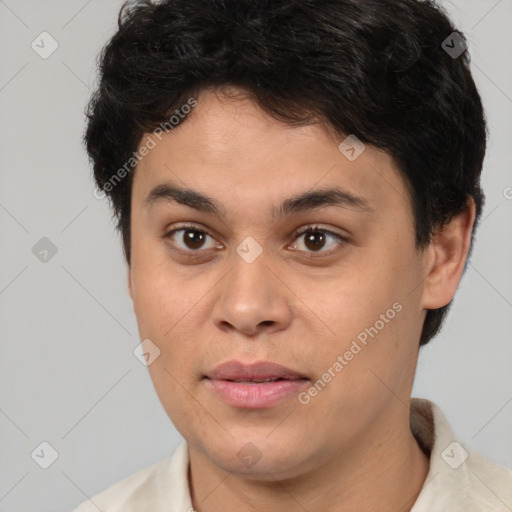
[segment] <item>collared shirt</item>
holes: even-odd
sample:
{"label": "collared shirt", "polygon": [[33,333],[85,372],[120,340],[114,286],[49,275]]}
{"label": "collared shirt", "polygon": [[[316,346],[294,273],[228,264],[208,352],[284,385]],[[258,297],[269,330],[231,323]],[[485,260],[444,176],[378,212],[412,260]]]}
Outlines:
{"label": "collared shirt", "polygon": [[[446,419],[440,409],[430,401],[419,399],[411,399],[410,428],[418,443],[430,457],[430,469],[411,512],[512,512],[512,471],[469,449],[457,441]],[[188,482],[189,455],[186,443],[182,443],[172,455],[123,479],[80,505],[74,512],[97,512],[98,508],[104,512],[193,512]]]}

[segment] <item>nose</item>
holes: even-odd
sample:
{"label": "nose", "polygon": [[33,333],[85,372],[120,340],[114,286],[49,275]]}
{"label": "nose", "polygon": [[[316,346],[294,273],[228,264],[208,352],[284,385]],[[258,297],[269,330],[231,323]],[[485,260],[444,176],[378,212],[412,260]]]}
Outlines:
{"label": "nose", "polygon": [[216,294],[212,317],[216,327],[224,331],[237,331],[247,336],[255,337],[260,334],[268,334],[287,328],[291,322],[292,316],[290,305],[289,289],[276,277],[276,273],[270,267],[264,253],[251,263],[248,263],[234,253],[233,262],[231,269],[216,289]]}

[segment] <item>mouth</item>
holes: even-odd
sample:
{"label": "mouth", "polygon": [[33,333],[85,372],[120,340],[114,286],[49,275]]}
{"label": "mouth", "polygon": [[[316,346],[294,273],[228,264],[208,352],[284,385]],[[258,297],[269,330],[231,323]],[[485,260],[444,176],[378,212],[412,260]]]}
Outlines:
{"label": "mouth", "polygon": [[282,378],[268,377],[270,378],[260,379],[243,379],[239,380],[229,379],[222,379],[220,380],[225,380],[229,382],[243,383],[248,384],[258,384],[272,382],[284,381],[295,380],[303,380],[301,379],[290,379]]}
{"label": "mouth", "polygon": [[279,380],[297,380],[307,378],[305,375],[279,364],[267,361],[245,364],[235,360],[231,360],[219,365],[205,376],[212,380],[223,380],[237,382],[267,382]]}
{"label": "mouth", "polygon": [[246,409],[258,409],[271,407],[297,394],[309,381],[306,376],[292,369],[270,362],[260,362],[248,365],[235,361],[229,361],[216,367],[204,377],[206,386],[219,398],[226,403],[234,407]]}

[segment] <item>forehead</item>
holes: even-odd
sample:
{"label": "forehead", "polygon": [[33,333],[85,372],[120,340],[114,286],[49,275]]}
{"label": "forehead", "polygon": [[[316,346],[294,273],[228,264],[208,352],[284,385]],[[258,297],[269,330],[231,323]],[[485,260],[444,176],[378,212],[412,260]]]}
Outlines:
{"label": "forehead", "polygon": [[[140,162],[135,173],[133,192],[135,201],[144,202],[155,187],[167,183],[196,191],[217,199],[228,209],[235,209],[239,212],[256,208],[261,210],[262,202],[277,204],[287,197],[300,195],[309,190],[324,189],[335,187],[366,200],[375,209],[409,207],[405,184],[389,154],[368,145],[354,161],[337,147],[347,136],[337,136],[322,125],[289,126],[273,118],[247,98],[228,98],[216,92],[206,92],[198,97],[198,103],[185,121],[157,138],[154,134],[145,134],[139,148],[151,138],[156,144]],[[266,211],[275,214],[275,208]]]}

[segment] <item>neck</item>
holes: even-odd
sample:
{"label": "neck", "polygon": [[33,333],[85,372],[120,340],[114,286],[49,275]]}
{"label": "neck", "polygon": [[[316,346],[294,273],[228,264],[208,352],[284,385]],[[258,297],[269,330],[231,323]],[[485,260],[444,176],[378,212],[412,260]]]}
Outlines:
{"label": "neck", "polygon": [[201,453],[189,446],[190,460],[190,471],[189,478],[194,509],[198,512],[218,512],[259,511],[276,512],[284,510],[306,510],[310,512],[358,512],[362,510],[378,510],[382,512],[407,512],[412,508],[426,478],[429,468],[429,462],[410,431],[408,410],[402,405],[400,429],[396,427],[396,422],[387,424],[380,422],[378,430],[372,429],[358,439],[357,448],[343,451],[322,462],[315,471],[285,480],[270,479],[266,480],[252,480],[222,470]]}

